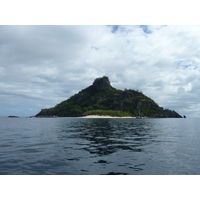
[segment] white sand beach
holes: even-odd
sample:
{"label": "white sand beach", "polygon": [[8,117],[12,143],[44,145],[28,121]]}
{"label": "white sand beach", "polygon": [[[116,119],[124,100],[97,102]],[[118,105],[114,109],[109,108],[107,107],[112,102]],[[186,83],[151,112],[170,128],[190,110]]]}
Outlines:
{"label": "white sand beach", "polygon": [[89,116],[78,117],[81,118],[136,118],[134,117],[127,117],[129,116],[125,117],[116,117],[105,115],[87,115]]}

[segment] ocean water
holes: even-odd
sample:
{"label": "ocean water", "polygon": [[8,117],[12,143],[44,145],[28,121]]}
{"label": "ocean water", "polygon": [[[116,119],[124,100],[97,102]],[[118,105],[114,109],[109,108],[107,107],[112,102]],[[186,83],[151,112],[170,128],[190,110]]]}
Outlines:
{"label": "ocean water", "polygon": [[115,118],[13,118],[0,118],[0,175],[188,175],[200,175],[200,119],[145,119]]}

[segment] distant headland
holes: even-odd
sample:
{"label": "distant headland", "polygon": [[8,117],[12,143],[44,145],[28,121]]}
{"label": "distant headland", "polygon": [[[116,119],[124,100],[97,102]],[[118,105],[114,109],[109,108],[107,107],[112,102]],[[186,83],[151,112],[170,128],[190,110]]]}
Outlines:
{"label": "distant headland", "polygon": [[141,92],[132,89],[118,90],[111,86],[110,82],[108,77],[104,76],[105,77],[97,78],[95,79],[92,85],[82,90],[68,99],[62,102],[51,108],[47,109],[43,109],[34,117],[82,117],[90,115],[108,116],[115,117],[140,117],[163,118],[182,118],[182,116],[173,110],[165,109],[161,107],[150,98]]}

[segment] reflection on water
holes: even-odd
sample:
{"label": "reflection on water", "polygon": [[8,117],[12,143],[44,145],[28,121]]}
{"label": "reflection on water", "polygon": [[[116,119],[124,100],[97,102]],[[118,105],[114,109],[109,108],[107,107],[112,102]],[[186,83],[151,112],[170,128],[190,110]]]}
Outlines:
{"label": "reflection on water", "polygon": [[79,134],[72,135],[71,137],[80,138],[89,141],[89,145],[83,149],[87,150],[92,154],[96,154],[100,156],[105,155],[111,154],[117,151],[122,150],[128,150],[134,152],[139,152],[143,151],[143,146],[147,145],[153,142],[155,142],[156,134],[153,134],[152,130],[152,126],[150,122],[149,123],[141,120],[130,121],[126,119],[127,120],[119,119],[111,119],[113,120],[107,119],[86,119],[78,122],[80,123],[78,125],[76,122],[71,124],[71,128],[77,132],[79,132]]}
{"label": "reflection on water", "polygon": [[[66,148],[70,148],[73,142],[73,148],[77,150],[85,151],[89,153],[87,159],[94,160],[93,165],[89,170],[91,174],[138,174],[138,172],[143,170],[145,165],[143,161],[140,161],[140,157],[142,158],[152,150],[151,148],[154,144],[159,142],[158,135],[154,126],[151,121],[145,120],[121,119],[80,119],[79,121],[75,120],[70,122],[67,128],[63,128],[63,130],[70,130],[70,132],[65,131],[65,134],[60,134],[61,140],[67,140],[67,144]],[[88,172],[87,170],[81,169],[82,172]],[[95,170],[92,173],[92,167]],[[78,156],[77,159],[82,160]],[[149,149],[147,148],[149,145]]]}
{"label": "reflection on water", "polygon": [[0,119],[0,174],[106,174],[110,175],[141,174],[200,174],[199,157],[200,149],[199,144],[200,140],[199,131],[200,125],[194,121],[179,119],[125,119],[111,118],[106,119],[65,118],[56,118],[52,119],[42,118],[6,119]]}

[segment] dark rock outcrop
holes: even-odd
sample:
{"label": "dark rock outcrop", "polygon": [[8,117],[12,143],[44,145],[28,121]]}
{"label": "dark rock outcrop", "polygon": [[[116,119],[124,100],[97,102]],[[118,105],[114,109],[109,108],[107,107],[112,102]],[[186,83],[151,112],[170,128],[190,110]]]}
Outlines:
{"label": "dark rock outcrop", "polygon": [[165,109],[163,112],[164,117],[167,118],[182,118],[182,116],[178,114],[178,113],[173,110],[171,110]]}
{"label": "dark rock outcrop", "polygon": [[105,89],[111,87],[110,82],[108,78],[109,77],[103,76],[105,77],[95,79],[93,83],[93,87],[98,91],[100,91]]}

